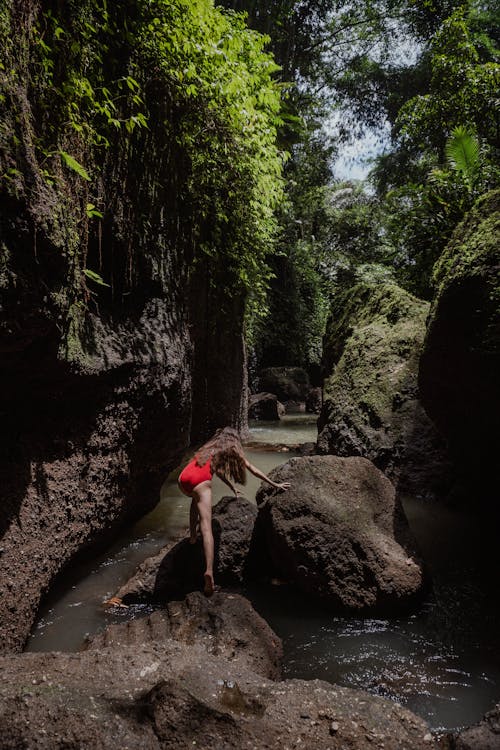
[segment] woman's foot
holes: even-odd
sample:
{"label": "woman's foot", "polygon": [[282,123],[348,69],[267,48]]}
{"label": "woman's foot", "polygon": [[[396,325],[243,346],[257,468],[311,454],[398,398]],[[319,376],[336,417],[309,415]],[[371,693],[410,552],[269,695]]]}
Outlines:
{"label": "woman's foot", "polygon": [[128,605],[123,604],[121,598],[114,596],[104,602],[104,606],[116,606],[124,608],[128,608]]}
{"label": "woman's foot", "polygon": [[213,595],[215,587],[213,575],[209,573],[205,573],[204,578],[204,592],[207,597],[209,597]]}

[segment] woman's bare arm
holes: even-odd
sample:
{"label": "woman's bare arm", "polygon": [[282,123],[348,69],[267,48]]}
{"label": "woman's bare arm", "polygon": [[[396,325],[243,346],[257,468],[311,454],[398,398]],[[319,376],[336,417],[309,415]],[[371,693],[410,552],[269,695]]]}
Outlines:
{"label": "woman's bare arm", "polygon": [[261,471],[256,467],[251,464],[246,458],[245,460],[246,468],[254,475],[258,478],[262,479],[275,488],[282,489],[287,489],[291,487],[290,483],[286,482],[280,484],[276,483],[268,477]]}

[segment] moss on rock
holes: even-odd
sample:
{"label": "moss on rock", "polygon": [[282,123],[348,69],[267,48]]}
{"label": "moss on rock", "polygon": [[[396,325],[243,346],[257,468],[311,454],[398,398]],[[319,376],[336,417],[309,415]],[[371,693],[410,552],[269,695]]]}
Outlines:
{"label": "moss on rock", "polygon": [[417,299],[394,284],[387,283],[376,286],[361,282],[337,298],[333,305],[325,339],[324,361],[326,371],[331,373],[324,382],[324,406],[320,417],[318,446],[321,452],[346,456],[355,455],[367,457],[394,479],[413,491],[421,493],[441,490],[446,480],[442,446],[431,423],[418,401],[417,382],[418,361],[425,333],[425,323],[430,304]]}

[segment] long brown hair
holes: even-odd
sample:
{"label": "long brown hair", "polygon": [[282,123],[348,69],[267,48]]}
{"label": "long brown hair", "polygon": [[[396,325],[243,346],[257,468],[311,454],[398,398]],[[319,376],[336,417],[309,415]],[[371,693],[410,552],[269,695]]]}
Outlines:
{"label": "long brown hair", "polygon": [[234,428],[226,427],[218,430],[198,451],[196,455],[196,462],[198,466],[202,466],[210,459],[212,472],[224,477],[227,479],[233,478],[238,484],[246,484],[246,469],[245,458],[238,432]]}

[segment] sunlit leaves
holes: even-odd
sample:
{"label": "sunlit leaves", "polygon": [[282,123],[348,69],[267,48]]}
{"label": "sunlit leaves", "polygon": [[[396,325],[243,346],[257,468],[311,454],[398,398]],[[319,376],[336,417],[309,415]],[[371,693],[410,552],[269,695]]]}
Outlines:
{"label": "sunlit leaves", "polygon": [[89,182],[91,178],[85,168],[72,156],[68,153],[62,150],[59,151],[61,157],[63,161],[66,165],[70,169],[77,173],[81,178]]}
{"label": "sunlit leaves", "polygon": [[459,126],[454,128],[445,146],[446,158],[451,167],[462,176],[470,191],[471,190],[478,175],[481,163],[479,142],[464,126]]}

